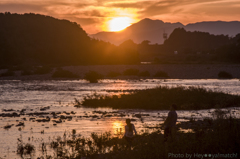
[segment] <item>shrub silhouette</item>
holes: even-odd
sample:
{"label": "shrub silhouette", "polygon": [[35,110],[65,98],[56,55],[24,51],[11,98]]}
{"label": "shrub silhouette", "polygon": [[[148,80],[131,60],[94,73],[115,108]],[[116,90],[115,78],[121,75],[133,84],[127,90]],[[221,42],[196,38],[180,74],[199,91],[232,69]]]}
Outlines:
{"label": "shrub silhouette", "polygon": [[150,76],[150,75],[149,71],[145,71],[141,72],[137,75],[140,76],[145,77]]}
{"label": "shrub silhouette", "polygon": [[138,75],[139,71],[138,69],[128,69],[124,71],[123,74],[126,75]]}
{"label": "shrub silhouette", "polygon": [[120,72],[116,72],[112,71],[113,72],[109,72],[107,75],[107,77],[116,77],[121,75],[121,73]]}
{"label": "shrub silhouette", "polygon": [[51,72],[52,68],[51,68],[47,66],[42,66],[44,67],[37,67],[35,71],[34,70],[34,74],[41,74],[39,75],[43,74],[46,74]]}
{"label": "shrub silhouette", "polygon": [[153,76],[156,77],[163,77],[168,78],[169,77],[167,73],[163,71],[159,71]]}
{"label": "shrub silhouette", "polygon": [[89,72],[85,74],[84,79],[90,82],[91,83],[97,83],[99,79],[102,79],[103,77],[103,75],[98,73],[94,71],[89,71]]}
{"label": "shrub silhouette", "polygon": [[0,77],[10,76],[14,76],[15,74],[13,71],[9,70],[5,72],[1,74],[0,73]]}
{"label": "shrub silhouette", "polygon": [[59,69],[53,73],[52,77],[55,78],[78,78],[79,76],[69,71],[65,70],[64,70],[61,68]]}
{"label": "shrub silhouette", "polygon": [[34,74],[32,70],[28,69],[24,69],[26,70],[22,70],[21,73],[22,76],[29,75],[33,75]]}
{"label": "shrub silhouette", "polygon": [[232,75],[229,73],[225,71],[220,71],[218,74],[218,78],[228,79],[232,78]]}

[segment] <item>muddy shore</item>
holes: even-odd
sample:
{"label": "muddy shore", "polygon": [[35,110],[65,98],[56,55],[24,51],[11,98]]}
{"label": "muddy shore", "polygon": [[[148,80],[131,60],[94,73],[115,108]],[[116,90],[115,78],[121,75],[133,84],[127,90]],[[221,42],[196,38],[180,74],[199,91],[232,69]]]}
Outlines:
{"label": "muddy shore", "polygon": [[[139,70],[139,72],[145,71],[149,72],[151,76],[145,78],[156,78],[152,76],[159,71],[163,71],[167,73],[170,79],[217,79],[219,71],[224,71],[230,73],[233,78],[240,78],[240,64],[163,64],[155,65],[151,64],[145,65],[97,65],[75,66],[66,66],[61,68],[72,72],[75,74],[79,75],[79,79],[82,79],[87,72],[91,71],[95,71],[104,75],[107,79],[106,75],[110,72],[114,71],[115,72],[123,73],[126,69],[130,69],[130,68]],[[50,80],[57,79],[51,77],[53,73],[56,69],[54,69],[51,73],[43,75],[33,75],[21,76],[21,71],[16,71],[14,76],[0,77],[0,80]],[[119,76],[114,79],[139,79],[143,77],[138,76]],[[8,70],[0,69],[0,74]]]}

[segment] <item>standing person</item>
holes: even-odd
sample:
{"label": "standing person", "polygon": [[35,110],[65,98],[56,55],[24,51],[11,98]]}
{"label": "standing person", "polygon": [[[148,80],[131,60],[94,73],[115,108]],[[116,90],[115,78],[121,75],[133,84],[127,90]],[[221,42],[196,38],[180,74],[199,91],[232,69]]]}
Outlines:
{"label": "standing person", "polygon": [[131,120],[130,119],[126,119],[126,123],[127,125],[125,127],[125,132],[124,137],[130,146],[133,140],[133,136],[134,137],[133,133],[134,131],[135,135],[137,134],[134,124],[131,124]]}
{"label": "standing person", "polygon": [[177,108],[176,104],[172,104],[170,107],[170,112],[169,110],[168,116],[164,123],[165,127],[164,132],[164,142],[166,142],[169,135],[172,139],[173,135],[173,131],[174,131],[177,120],[177,114],[175,110],[177,109]]}

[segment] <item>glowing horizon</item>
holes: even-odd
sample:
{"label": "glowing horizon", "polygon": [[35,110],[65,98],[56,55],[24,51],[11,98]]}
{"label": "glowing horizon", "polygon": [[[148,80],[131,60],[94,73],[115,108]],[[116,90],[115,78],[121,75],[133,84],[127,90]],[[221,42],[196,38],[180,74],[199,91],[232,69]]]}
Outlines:
{"label": "glowing horizon", "polygon": [[127,17],[116,17],[109,21],[109,31],[116,32],[124,30],[126,28],[131,25],[131,24],[133,20],[131,18]]}
{"label": "glowing horizon", "polygon": [[[69,20],[78,23],[86,32],[91,34],[103,31],[118,31],[144,18],[157,19],[167,22],[176,23],[174,22],[179,22],[185,25],[190,23],[194,23],[204,21],[240,21],[240,0],[194,0],[196,1],[189,0],[179,1],[175,0],[171,1],[165,0],[132,0],[128,1],[124,0],[113,1],[107,0],[84,0],[80,1],[76,0],[40,0],[2,0],[0,3],[0,12],[7,12],[23,14],[24,13],[34,13],[52,16],[56,18]],[[120,22],[115,22],[109,26],[109,22],[114,18],[127,17],[133,20],[130,22],[125,23],[121,27],[116,24]]]}

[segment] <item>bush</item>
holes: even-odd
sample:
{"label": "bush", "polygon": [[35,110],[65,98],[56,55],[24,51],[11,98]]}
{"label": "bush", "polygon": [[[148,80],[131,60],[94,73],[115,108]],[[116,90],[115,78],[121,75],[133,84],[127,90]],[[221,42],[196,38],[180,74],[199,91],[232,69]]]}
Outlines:
{"label": "bush", "polygon": [[41,67],[37,67],[35,71],[34,70],[34,74],[38,74],[42,75],[43,74],[47,74],[51,72],[52,70],[53,69],[47,66],[43,66]]}
{"label": "bush", "polygon": [[225,71],[220,71],[218,74],[218,78],[229,79],[233,78],[231,77],[233,76],[229,73]]}
{"label": "bush", "polygon": [[21,66],[11,66],[7,67],[10,69],[8,70],[14,71],[18,71],[26,69],[30,67],[31,66],[23,66],[19,65]]}
{"label": "bush", "polygon": [[31,143],[24,144],[22,140],[22,137],[21,137],[19,138],[18,139],[17,154],[21,156],[22,159],[23,157],[24,159],[25,155],[30,155],[35,152],[35,148],[34,145],[30,144]]}
{"label": "bush", "polygon": [[55,78],[79,78],[79,76],[69,71],[65,70],[64,70],[61,68],[58,69],[58,70],[53,73],[52,77]]}
{"label": "bush", "polygon": [[12,76],[16,75],[15,74],[13,71],[9,70],[5,72],[0,75],[0,77]]}
{"label": "bush", "polygon": [[85,74],[84,79],[90,82],[91,83],[97,83],[98,81],[99,80],[103,78],[103,75],[98,73],[94,71],[89,71],[89,72]]}
{"label": "bush", "polygon": [[21,71],[21,74],[22,76],[27,75],[33,75],[33,73],[34,75],[33,70],[28,69],[26,70]]}
{"label": "bush", "polygon": [[117,72],[109,72],[107,75],[107,77],[116,77],[121,75],[121,73]]}
{"label": "bush", "polygon": [[49,73],[52,71],[52,68],[51,68],[47,66],[42,66],[38,67],[33,67],[27,68],[23,68],[21,72],[21,75],[35,75],[33,74],[41,75]]}
{"label": "bush", "polygon": [[167,73],[163,71],[159,71],[153,76],[156,77],[161,77],[168,78],[169,77]]}
{"label": "bush", "polygon": [[139,71],[138,69],[128,69],[124,71],[123,74],[127,76],[132,75],[138,75]]}
{"label": "bush", "polygon": [[138,75],[138,76],[145,77],[150,76],[150,75],[149,71],[142,71],[144,72],[140,72]]}

